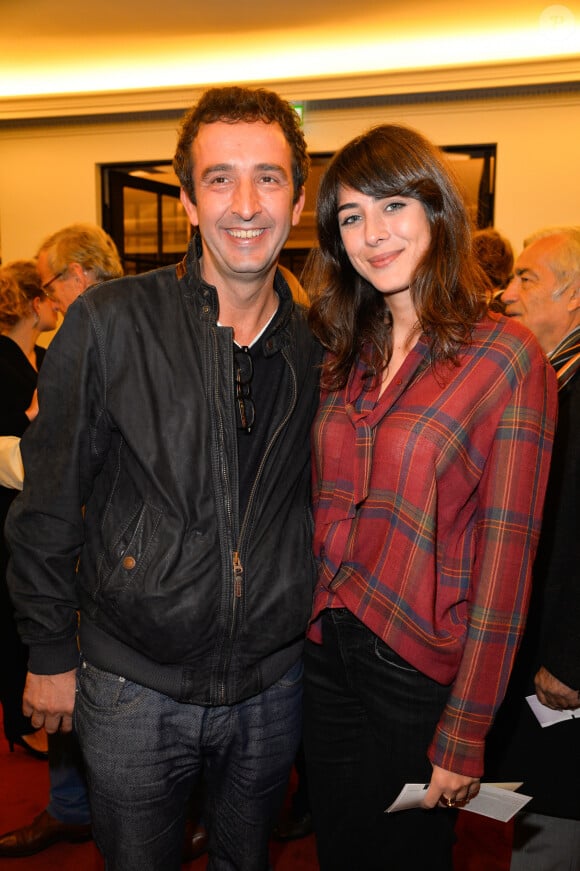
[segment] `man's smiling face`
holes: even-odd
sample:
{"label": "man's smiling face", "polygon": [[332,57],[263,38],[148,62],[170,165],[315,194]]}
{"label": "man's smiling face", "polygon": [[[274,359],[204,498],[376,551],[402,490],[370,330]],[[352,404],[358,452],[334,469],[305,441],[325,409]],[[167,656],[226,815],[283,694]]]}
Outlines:
{"label": "man's smiling face", "polygon": [[286,241],[292,226],[298,223],[304,202],[303,190],[295,203],[292,176],[291,149],[278,123],[246,122],[202,124],[192,146],[195,205],[182,191],[182,201],[192,224],[199,227],[202,243],[202,273],[205,280],[219,288],[221,284],[262,281],[275,268],[280,251]]}

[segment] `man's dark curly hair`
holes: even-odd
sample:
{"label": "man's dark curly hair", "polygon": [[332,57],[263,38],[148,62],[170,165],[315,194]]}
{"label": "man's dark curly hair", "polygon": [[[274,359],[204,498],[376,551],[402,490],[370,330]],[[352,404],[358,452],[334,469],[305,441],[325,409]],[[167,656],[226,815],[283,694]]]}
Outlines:
{"label": "man's dark curly hair", "polygon": [[250,89],[237,86],[229,86],[208,89],[196,105],[185,115],[181,123],[180,134],[173,162],[174,169],[182,186],[192,203],[196,202],[193,178],[192,146],[202,124],[210,124],[220,121],[229,123],[261,121],[267,123],[278,123],[291,149],[294,197],[293,202],[297,201],[307,179],[310,163],[305,140],[298,115],[291,105],[274,92],[264,89]]}

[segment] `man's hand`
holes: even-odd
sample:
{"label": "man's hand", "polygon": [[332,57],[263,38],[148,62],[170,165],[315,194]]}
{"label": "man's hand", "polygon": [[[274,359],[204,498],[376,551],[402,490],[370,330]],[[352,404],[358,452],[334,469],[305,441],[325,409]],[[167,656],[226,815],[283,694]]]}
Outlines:
{"label": "man's hand", "polygon": [[480,787],[480,778],[466,776],[454,773],[434,765],[430,784],[425,794],[422,804],[423,808],[432,808],[439,804],[446,807],[462,806],[478,794]]}
{"label": "man's hand", "polygon": [[40,675],[28,673],[23,696],[23,712],[25,716],[30,716],[32,724],[35,728],[45,727],[46,732],[51,734],[58,731],[67,732],[72,731],[72,715],[75,703],[76,681],[76,668],[68,672],[52,675]]}
{"label": "man's hand", "polygon": [[536,694],[540,702],[550,708],[556,710],[561,710],[572,709],[580,707],[580,696],[578,691],[569,687],[560,681],[555,677],[545,668],[541,667],[535,677]]}

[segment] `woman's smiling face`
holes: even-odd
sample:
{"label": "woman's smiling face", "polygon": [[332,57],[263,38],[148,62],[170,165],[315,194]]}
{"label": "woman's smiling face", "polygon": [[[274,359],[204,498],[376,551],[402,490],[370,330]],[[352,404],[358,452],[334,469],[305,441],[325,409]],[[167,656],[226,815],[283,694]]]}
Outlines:
{"label": "woman's smiling face", "polygon": [[338,220],[342,241],[347,254],[355,270],[380,292],[388,295],[408,289],[414,277],[417,267],[428,249],[431,238],[431,231],[425,208],[419,200],[408,197],[398,196],[379,198],[364,194],[352,188],[341,186],[338,192]]}

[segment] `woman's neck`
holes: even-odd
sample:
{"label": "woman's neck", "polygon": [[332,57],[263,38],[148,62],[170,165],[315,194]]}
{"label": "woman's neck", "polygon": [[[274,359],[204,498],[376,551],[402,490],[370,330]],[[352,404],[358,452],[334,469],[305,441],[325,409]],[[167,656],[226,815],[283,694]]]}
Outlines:
{"label": "woman's neck", "polygon": [[36,342],[40,332],[29,319],[23,319],[3,333],[15,342],[35,369],[37,368],[35,351],[34,350]]}
{"label": "woman's neck", "polygon": [[419,332],[417,328],[417,315],[413,305],[393,305],[391,299],[389,307],[392,318],[391,343],[391,354],[388,364],[383,371],[379,395],[381,395],[403,363],[407,356],[418,340]]}

